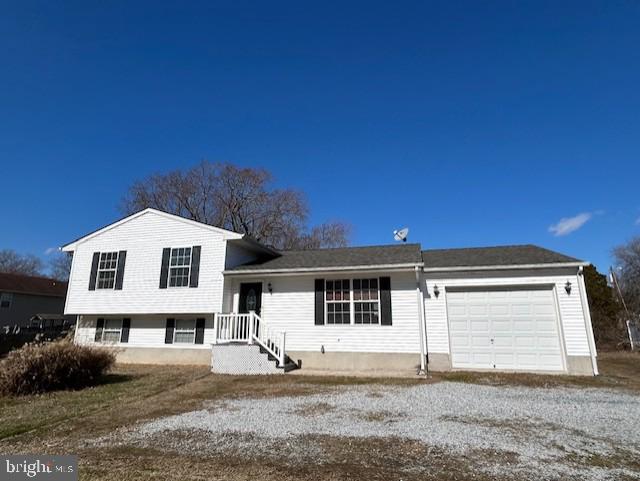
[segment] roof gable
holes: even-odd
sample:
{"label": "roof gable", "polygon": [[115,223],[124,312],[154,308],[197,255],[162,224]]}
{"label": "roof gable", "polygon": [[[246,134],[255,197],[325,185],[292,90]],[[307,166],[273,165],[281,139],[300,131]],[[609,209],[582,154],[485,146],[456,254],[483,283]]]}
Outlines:
{"label": "roof gable", "polygon": [[125,217],[96,230],[62,246],[61,250],[69,252],[75,250],[77,245],[97,236],[103,233],[146,215],[152,214],[164,217],[171,220],[182,222],[212,231],[223,235],[223,239],[242,239],[244,235],[224,229],[169,213],[151,208],[147,208],[143,210]]}

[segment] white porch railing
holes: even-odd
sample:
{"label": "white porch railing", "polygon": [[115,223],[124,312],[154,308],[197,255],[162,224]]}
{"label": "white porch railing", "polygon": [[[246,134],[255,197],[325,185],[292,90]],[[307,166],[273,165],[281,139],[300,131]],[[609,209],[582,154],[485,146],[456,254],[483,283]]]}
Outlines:
{"label": "white porch railing", "polygon": [[256,343],[277,359],[279,367],[284,367],[285,361],[285,332],[275,329],[258,316],[253,310],[244,314],[232,313],[216,314],[214,320],[215,344],[242,343],[246,343],[249,345]]}

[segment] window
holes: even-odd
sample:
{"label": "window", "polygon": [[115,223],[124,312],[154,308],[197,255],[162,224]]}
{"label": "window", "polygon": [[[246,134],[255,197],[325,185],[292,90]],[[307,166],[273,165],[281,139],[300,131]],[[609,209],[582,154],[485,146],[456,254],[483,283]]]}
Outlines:
{"label": "window", "polygon": [[183,320],[177,319],[174,332],[174,343],[195,344],[195,320]]}
{"label": "window", "polygon": [[379,324],[379,302],[378,279],[375,278],[371,279],[353,279],[354,317],[355,324]]}
{"label": "window", "polygon": [[326,311],[326,324],[350,324],[350,283],[349,279],[343,279],[341,280],[327,280],[325,289]]}
{"label": "window", "polygon": [[122,319],[105,319],[105,321],[102,336],[102,343],[116,343],[120,342],[121,337],[122,323]]}
{"label": "window", "polygon": [[100,257],[97,274],[97,289],[113,289],[115,284],[116,273],[118,261],[118,252],[100,252]]}
{"label": "window", "polygon": [[10,308],[12,303],[12,299],[13,297],[12,293],[1,293],[0,296],[0,308]]}
{"label": "window", "polygon": [[171,251],[170,263],[169,282],[169,287],[188,287],[189,285],[191,258],[191,247],[185,248],[172,248]]}

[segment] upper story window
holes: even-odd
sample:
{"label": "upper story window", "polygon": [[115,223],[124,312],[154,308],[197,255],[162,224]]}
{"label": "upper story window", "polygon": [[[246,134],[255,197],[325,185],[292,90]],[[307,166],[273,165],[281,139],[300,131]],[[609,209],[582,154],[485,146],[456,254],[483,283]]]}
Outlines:
{"label": "upper story window", "polygon": [[353,279],[354,316],[354,324],[379,324],[379,301],[378,278],[370,279]]}
{"label": "upper story window", "polygon": [[190,246],[185,248],[171,248],[169,279],[169,287],[185,287],[189,286],[191,259],[192,250]]}
{"label": "upper story window", "polygon": [[113,289],[115,285],[117,267],[118,263],[118,257],[119,253],[117,252],[101,252],[97,272],[97,282],[96,289]]}
{"label": "upper story window", "polygon": [[326,313],[326,324],[350,324],[350,283],[349,279],[340,279],[338,280],[327,280],[325,289]]}
{"label": "upper story window", "polygon": [[12,303],[13,296],[12,293],[8,293],[4,292],[0,294],[0,308],[10,308]]}

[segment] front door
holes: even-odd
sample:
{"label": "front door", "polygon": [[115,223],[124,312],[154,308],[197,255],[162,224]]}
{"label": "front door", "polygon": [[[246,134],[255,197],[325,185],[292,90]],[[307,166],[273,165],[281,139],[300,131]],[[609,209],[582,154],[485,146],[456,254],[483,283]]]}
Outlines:
{"label": "front door", "polygon": [[241,283],[240,287],[239,302],[239,313],[247,313],[250,311],[255,311],[259,316],[261,311],[262,283]]}

